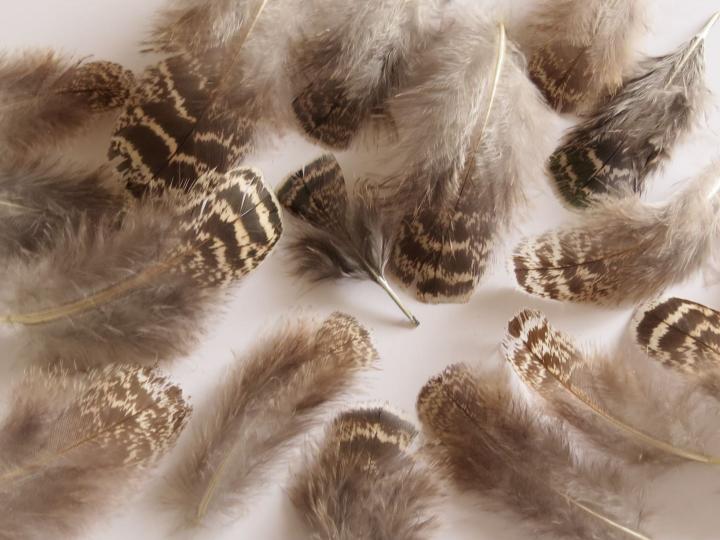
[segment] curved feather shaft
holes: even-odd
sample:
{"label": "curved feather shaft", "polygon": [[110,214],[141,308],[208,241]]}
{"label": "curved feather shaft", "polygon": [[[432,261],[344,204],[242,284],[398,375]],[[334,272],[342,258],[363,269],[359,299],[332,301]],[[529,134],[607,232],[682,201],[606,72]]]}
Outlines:
{"label": "curved feather shaft", "polygon": [[670,87],[675,81],[675,79],[682,70],[698,48],[702,45],[713,28],[720,18],[720,10],[711,17],[703,28],[695,37],[691,46],[690,46],[681,60],[674,69],[669,78],[665,86],[666,89]]}
{"label": "curved feather shaft", "polygon": [[635,530],[621,524],[594,510],[588,506],[566,495],[559,493],[562,496],[572,505],[616,529],[625,533],[630,536],[639,540],[651,540],[651,538]]}

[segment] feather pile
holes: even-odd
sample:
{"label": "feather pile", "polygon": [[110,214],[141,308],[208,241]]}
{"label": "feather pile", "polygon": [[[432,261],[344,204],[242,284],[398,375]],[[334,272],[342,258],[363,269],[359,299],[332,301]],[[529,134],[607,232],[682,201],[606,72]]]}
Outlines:
{"label": "feather pile", "polygon": [[388,106],[410,157],[398,179],[399,191],[394,197],[403,216],[389,265],[390,272],[424,303],[467,302],[485,273],[499,236],[510,224],[515,208],[524,198],[522,182],[542,176],[543,132],[538,128],[547,110],[527,76],[521,55],[506,38],[504,26],[490,26],[477,11],[456,13],[427,53],[418,59],[409,72],[408,88],[394,97]]}
{"label": "feather pile", "polygon": [[481,496],[484,504],[494,506],[523,520],[534,536],[545,533],[554,538],[583,540],[648,539],[638,530],[642,513],[639,497],[626,483],[620,470],[607,460],[593,460],[586,455],[576,456],[567,433],[556,424],[549,424],[523,401],[514,396],[507,379],[501,374],[475,374],[467,366],[455,365],[427,383],[418,397],[417,409],[427,441],[424,451],[440,470],[446,474],[462,490]]}
{"label": "feather pile", "polygon": [[599,100],[617,91],[634,62],[633,48],[644,25],[643,0],[544,0],[527,28],[523,30],[524,51],[530,59],[529,68],[531,78],[542,91],[550,104],[560,112],[589,112]]}
{"label": "feather pile", "polygon": [[569,338],[553,329],[541,313],[526,309],[509,322],[508,332],[503,345],[507,361],[526,384],[544,398],[552,411],[603,450],[632,462],[668,463],[679,459],[720,465],[720,459],[684,447],[701,438],[702,433],[692,423],[704,414],[703,402],[690,391],[673,387],[670,383],[634,369],[628,356],[611,359],[596,355],[591,360],[577,348]]}
{"label": "feather pile", "polygon": [[283,453],[294,438],[317,421],[324,405],[340,396],[351,384],[356,373],[374,362],[376,354],[367,331],[352,318],[342,314],[334,314],[320,325],[310,321],[302,321],[286,328],[251,352],[226,378],[207,407],[206,415],[197,427],[193,441],[175,470],[171,471],[169,504],[175,512],[179,526],[183,528],[195,528],[226,514],[235,514],[245,508],[249,498],[260,489],[270,466]]}
{"label": "feather pile", "polygon": [[385,100],[403,87],[404,76],[412,57],[420,53],[428,41],[429,32],[428,23],[434,16],[438,0],[367,0],[363,2],[339,2],[335,0],[309,0],[307,21],[299,38],[290,46],[289,73],[293,111],[304,132],[314,140],[333,149],[342,150],[348,148],[363,129],[379,120],[389,121],[384,108]]}
{"label": "feather pile", "polygon": [[295,264],[295,272],[313,281],[347,278],[368,279],[380,285],[415,326],[419,326],[419,322],[402,303],[385,278],[385,269],[390,253],[390,247],[395,234],[392,220],[386,218],[382,211],[379,192],[368,185],[358,185],[350,197],[341,167],[332,155],[326,155],[309,164],[288,178],[278,192],[278,198],[282,206],[297,218],[299,229],[289,248]]}
{"label": "feather pile", "polygon": [[710,258],[713,246],[720,237],[720,198],[718,191],[720,172],[717,164],[713,164],[681,193],[668,203],[661,205],[644,204],[637,196],[622,200],[608,199],[585,212],[577,225],[565,230],[552,231],[533,239],[526,239],[515,249],[513,261],[517,282],[527,292],[538,296],[557,300],[615,305],[640,302],[656,296],[669,286],[682,282],[701,269]]}
{"label": "feather pile", "polygon": [[307,524],[314,539],[353,540],[359,539],[376,540],[421,540],[430,538],[435,522],[431,508],[438,495],[438,489],[429,474],[407,450],[417,433],[414,426],[383,407],[353,409],[341,414],[327,430],[324,442],[306,461],[303,471],[298,475],[290,492],[290,496],[297,510]]}
{"label": "feather pile", "polygon": [[639,74],[624,84],[618,93],[604,103],[585,121],[571,130],[549,160],[548,169],[563,200],[574,207],[585,207],[597,201],[599,195],[625,196],[630,193],[643,193],[648,177],[668,160],[674,147],[690,130],[701,113],[705,98],[709,93],[705,85],[704,43],[710,29],[720,16],[718,12],[703,31],[674,53],[658,58],[651,58],[642,63]]}
{"label": "feather pile", "polygon": [[30,51],[14,56],[0,55],[0,145],[3,149],[0,164],[10,158],[22,156],[36,148],[53,146],[87,126],[95,114],[118,108],[125,102],[134,85],[133,74],[118,64],[107,62],[84,62],[71,60],[51,51]]}
{"label": "feather pile", "polygon": [[287,41],[301,18],[299,0],[185,0],[182,7],[169,10],[154,32],[153,49],[172,54],[169,58],[148,69],[128,102],[115,130],[109,154],[130,191],[137,196],[161,193],[168,189],[188,189],[207,171],[226,172],[237,166],[253,148],[259,121],[272,122],[282,108],[277,101],[282,92],[278,74],[282,71]]}
{"label": "feather pile", "polygon": [[172,448],[190,413],[179,388],[150,369],[127,365],[93,371],[82,377],[72,378],[57,372],[30,371],[16,387],[10,410],[0,429],[0,540],[29,540],[75,538],[88,519],[107,509],[111,502],[125,492],[130,483],[141,480],[141,474]]}
{"label": "feather pile", "polygon": [[25,362],[66,360],[80,368],[100,362],[124,362],[151,363],[185,353],[202,331],[204,317],[215,309],[224,287],[242,278],[265,259],[279,239],[282,229],[278,206],[273,193],[267,189],[259,173],[250,169],[239,169],[224,175],[209,173],[181,199],[170,199],[161,202],[145,201],[127,210],[122,216],[109,215],[96,224],[85,222],[65,230],[50,249],[30,260],[8,264],[2,271],[4,286],[0,295],[0,322],[3,327],[2,344],[5,363],[17,358]]}
{"label": "feather pile", "polygon": [[650,356],[670,368],[698,382],[705,391],[716,399],[720,399],[720,313],[706,306],[687,300],[671,298],[666,300],[653,302],[643,307],[638,311],[634,323],[637,342]]}

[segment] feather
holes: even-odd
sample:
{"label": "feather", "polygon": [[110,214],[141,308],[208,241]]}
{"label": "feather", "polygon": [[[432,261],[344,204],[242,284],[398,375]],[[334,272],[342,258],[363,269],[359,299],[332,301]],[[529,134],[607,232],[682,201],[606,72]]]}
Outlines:
{"label": "feather", "polygon": [[707,262],[720,233],[720,221],[717,164],[713,164],[681,193],[668,203],[660,205],[645,204],[636,196],[621,200],[609,199],[583,213],[582,217],[574,226],[546,233],[536,238],[525,239],[516,247],[513,258],[515,275],[518,283],[528,293],[550,299],[615,305],[640,302],[657,295],[666,288],[687,279]]}
{"label": "feather", "polygon": [[362,2],[338,2],[334,0],[315,0],[310,2],[310,11],[302,35],[290,46],[289,75],[292,97],[292,107],[299,124],[311,139],[336,150],[348,149],[359,132],[379,117],[384,117],[383,106],[387,98],[400,89],[411,56],[420,52],[427,41],[427,27],[437,0],[373,0]]}
{"label": "feather", "polygon": [[634,46],[644,26],[644,1],[638,0],[545,0],[532,16],[532,20],[523,31],[524,51],[530,59],[529,68],[531,78],[544,94],[550,104],[560,112],[588,112],[600,99],[612,94],[621,86],[624,76],[634,64]]}
{"label": "feather", "polygon": [[[10,155],[21,155],[32,149],[57,144],[89,124],[95,114],[118,108],[125,102],[134,85],[133,74],[116,63],[73,61],[52,51],[29,51],[15,56],[0,55],[0,147],[10,151]],[[0,159],[6,160],[7,153]]]}
{"label": "feather", "polygon": [[0,429],[0,505],[3,509],[0,519],[0,539],[9,540],[74,538],[89,520],[108,508],[133,482],[142,480],[145,471],[172,448],[190,413],[179,388],[149,368],[126,365],[93,371],[75,381],[59,372],[30,371],[15,389],[11,408]]}
{"label": "feather", "polygon": [[574,207],[585,207],[594,203],[600,195],[624,196],[631,192],[643,193],[648,177],[669,160],[672,150],[690,130],[701,113],[705,97],[709,94],[704,82],[704,42],[710,28],[720,16],[720,11],[702,32],[674,53],[662,57],[648,59],[642,63],[639,74],[623,85],[619,92],[600,106],[590,117],[567,134],[559,147],[549,159],[548,170],[563,200]]}
{"label": "feather", "polygon": [[312,539],[354,540],[358,539],[377,540],[417,540],[429,538],[436,523],[431,509],[438,496],[438,488],[429,474],[408,452],[408,447],[417,434],[415,427],[383,407],[369,407],[346,411],[336,418],[326,432],[324,442],[307,457],[303,469],[295,478],[290,494],[293,503],[312,533]]}
{"label": "feather", "polygon": [[[134,195],[159,194],[168,189],[188,189],[207,171],[225,172],[237,166],[253,148],[259,120],[271,122],[281,108],[277,103],[279,73],[282,68],[283,40],[295,23],[293,16],[294,0],[245,0],[230,2],[226,0],[192,1],[166,15],[167,21],[178,20],[178,27],[172,30],[170,21],[155,30],[156,49],[171,53],[170,57],[147,69],[117,123],[109,153],[128,188]],[[220,31],[220,36],[213,34],[203,38],[201,33]],[[226,13],[230,19],[226,23],[221,20]],[[186,43],[180,41],[184,36],[191,40]]]}
{"label": "feather", "polygon": [[389,255],[389,247],[394,236],[391,220],[386,219],[381,210],[377,191],[366,185],[359,186],[352,197],[348,196],[346,182],[341,168],[333,156],[326,155],[309,164],[288,178],[278,191],[278,198],[282,206],[297,218],[300,230],[289,247],[295,264],[295,272],[314,281],[345,278],[368,279],[380,285],[403,312],[413,325],[418,326],[419,322],[402,303],[385,278],[385,268]]}
{"label": "feather", "polygon": [[567,433],[555,425],[548,424],[522,401],[513,396],[507,379],[498,373],[479,376],[463,365],[454,365],[428,382],[419,395],[417,409],[427,440],[425,451],[434,464],[461,489],[480,496],[485,504],[503,510],[524,521],[534,537],[543,532],[551,537],[582,540],[647,539],[638,529],[642,513],[639,498],[627,484],[621,470],[606,460],[592,460],[574,455]]}
{"label": "feather", "polygon": [[113,214],[97,225],[81,223],[79,227],[70,227],[49,251],[30,261],[21,261],[3,270],[4,286],[0,295],[0,322],[3,327],[3,346],[8,358],[66,360],[80,367],[99,362],[156,362],[186,352],[202,332],[204,319],[220,301],[224,288],[250,272],[266,258],[279,239],[282,229],[279,210],[273,193],[267,189],[259,173],[250,169],[239,169],[224,175],[209,173],[184,197],[161,202],[145,201],[117,217]]}
{"label": "feather", "polygon": [[638,344],[652,357],[668,367],[699,381],[708,394],[720,400],[720,313],[708,307],[691,301],[678,298],[671,298],[666,300],[652,302],[639,309],[634,321],[635,332]]}
{"label": "feather", "polygon": [[411,160],[402,175],[399,199],[406,208],[389,264],[389,271],[421,301],[431,303],[467,302],[485,274],[501,234],[511,223],[515,209],[524,199],[522,179],[542,176],[542,131],[537,129],[546,111],[536,90],[526,76],[523,59],[512,43],[507,42],[503,24],[494,32],[479,14],[473,12],[457,16],[412,76],[411,87],[391,101],[389,107],[410,150]]}
{"label": "feather", "polygon": [[692,418],[693,407],[700,405],[692,397],[670,388],[665,392],[660,391],[657,382],[633,369],[626,358],[588,360],[569,338],[553,329],[542,314],[533,310],[525,310],[510,321],[503,346],[506,358],[520,378],[531,388],[539,393],[559,416],[582,432],[600,447],[633,461],[650,461],[661,462],[670,458],[687,460],[711,464],[720,464],[720,458],[680,447],[688,428],[683,424]]}
{"label": "feather", "polygon": [[368,332],[351,317],[335,313],[321,324],[305,320],[287,327],[255,348],[227,376],[206,409],[207,415],[198,422],[193,441],[180,463],[170,474],[168,501],[181,528],[194,528],[207,523],[222,514],[235,514],[246,506],[247,499],[260,489],[269,468],[278,457],[282,456],[292,440],[318,420],[323,405],[336,398],[349,387],[356,372],[372,364],[376,357]]}
{"label": "feather", "polygon": [[0,261],[12,257],[33,255],[52,244],[65,226],[82,222],[97,223],[103,216],[121,210],[123,203],[122,193],[117,187],[117,182],[106,167],[91,170],[46,157],[38,157],[34,159],[20,159],[10,162],[0,161]]}

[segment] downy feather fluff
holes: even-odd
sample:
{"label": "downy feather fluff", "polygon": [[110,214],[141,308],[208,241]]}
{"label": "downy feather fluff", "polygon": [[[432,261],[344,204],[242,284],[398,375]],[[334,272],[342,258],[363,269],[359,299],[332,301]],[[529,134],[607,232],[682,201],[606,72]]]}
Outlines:
{"label": "downy feather fluff", "polygon": [[288,37],[300,21],[299,0],[191,0],[168,12],[154,33],[154,48],[172,55],[146,71],[116,127],[109,154],[130,191],[138,197],[148,193],[160,193],[169,188],[189,188],[207,171],[225,172],[237,166],[253,148],[259,121],[274,122],[284,109],[279,103],[284,78],[277,75],[283,71]]}
{"label": "downy feather fluff", "polygon": [[637,342],[650,357],[659,361],[664,365],[698,382],[705,391],[716,399],[720,399],[720,313],[706,306],[691,301],[678,298],[672,298],[652,302],[639,309],[634,321],[634,325]]}
{"label": "downy feather fluff", "polygon": [[341,395],[352,383],[353,375],[374,362],[376,354],[367,331],[352,318],[342,314],[334,314],[321,324],[306,319],[285,327],[251,351],[224,379],[195,428],[194,439],[176,468],[169,475],[168,501],[180,527],[192,529],[206,524],[223,515],[235,515],[246,509],[249,499],[260,489],[268,474],[268,469],[287,449],[292,440],[318,420],[323,406]]}
{"label": "downy feather fluff", "polygon": [[527,293],[558,300],[616,305],[644,301],[659,294],[668,287],[687,279],[707,262],[713,246],[720,237],[720,197],[717,189],[720,179],[718,164],[713,164],[681,193],[666,204],[644,204],[637,195],[622,200],[608,199],[584,212],[574,225],[522,241],[515,249],[513,261],[517,282]]}
{"label": "downy feather fluff", "polygon": [[314,281],[346,278],[369,279],[382,287],[414,325],[418,326],[419,322],[402,303],[385,278],[385,269],[390,253],[390,247],[395,236],[394,221],[387,218],[383,210],[379,192],[366,184],[357,185],[352,195],[348,195],[348,189],[341,167],[332,155],[326,155],[307,165],[288,178],[278,192],[278,198],[282,206],[297,218],[298,231],[289,247],[295,266],[295,273]]}
{"label": "downy feather fluff", "polygon": [[350,410],[339,415],[328,428],[323,442],[306,456],[303,470],[296,476],[289,496],[311,532],[311,538],[318,540],[421,540],[430,538],[435,524],[432,508],[438,497],[438,488],[429,473],[407,450],[417,433],[415,427],[384,407],[369,407]]}
{"label": "downy feather fluff", "polygon": [[561,112],[588,112],[600,100],[618,89],[634,62],[634,46],[644,25],[644,0],[543,0],[540,6],[531,16],[528,27],[523,29],[521,39],[524,51],[530,60],[529,69],[531,77],[553,107]]}
{"label": "downy feather fluff", "polygon": [[478,375],[464,365],[454,365],[428,382],[422,390],[418,399],[417,409],[427,441],[424,450],[435,465],[453,481],[459,489],[481,496],[484,505],[501,510],[523,520],[534,537],[543,533],[553,538],[584,540],[605,540],[648,539],[637,530],[643,513],[638,495],[625,481],[622,472],[607,460],[575,456],[567,433],[557,424],[551,425],[514,395],[506,377],[498,373]]}
{"label": "downy feather fluff", "polygon": [[640,67],[639,74],[624,84],[617,94],[600,105],[588,119],[571,130],[548,161],[548,170],[563,200],[573,207],[584,207],[596,202],[598,195],[607,194],[620,197],[633,192],[642,194],[648,177],[668,160],[674,147],[690,130],[701,113],[708,92],[704,82],[704,42],[710,28],[720,14],[714,17],[705,30],[675,52],[666,56],[645,60]]}
{"label": "downy feather fluff", "polygon": [[46,156],[32,159],[19,159],[11,161],[0,160],[0,266],[4,265],[8,257],[29,256],[35,254],[42,249],[51,246],[64,227],[81,222],[96,223],[105,215],[118,212],[123,204],[123,195],[107,167],[92,170]]}
{"label": "downy feather fluff", "polygon": [[308,0],[308,16],[302,32],[290,46],[289,77],[292,96],[292,108],[301,127],[310,138],[330,148],[341,150],[349,147],[359,132],[379,119],[387,119],[382,108],[386,100],[401,88],[410,58],[420,53],[430,34],[429,24],[434,18],[437,0],[369,0],[362,2],[353,2],[330,0]]}
{"label": "downy feather fluff", "polygon": [[108,509],[112,502],[119,500],[131,484],[142,479],[141,474],[172,448],[190,413],[180,390],[163,376],[147,368],[125,365],[91,372],[81,377],[72,378],[60,372],[31,370],[15,388],[9,413],[0,426],[0,533],[1,540],[30,540],[76,538],[85,524]]}
{"label": "downy feather fluff", "polygon": [[6,160],[8,150],[12,156],[24,155],[27,151],[56,145],[88,125],[96,113],[118,108],[125,102],[135,84],[133,74],[116,63],[74,61],[52,51],[28,51],[17,55],[0,54],[0,145],[5,151],[0,161]]}
{"label": "downy feather fluff", "polygon": [[282,231],[279,210],[273,193],[267,189],[259,173],[250,169],[239,169],[227,174],[207,173],[195,189],[181,198],[158,202],[146,201],[128,209],[122,216],[110,215],[97,224],[84,222],[67,227],[51,249],[30,260],[7,265],[2,272],[4,286],[0,295],[0,324],[4,327],[0,338],[6,361],[15,357],[25,362],[63,360],[80,368],[93,363],[129,361],[151,363],[187,352],[202,332],[204,317],[217,308],[225,287],[252,271],[272,251]]}
{"label": "downy feather fluff", "polygon": [[516,206],[524,200],[522,182],[542,177],[543,149],[543,130],[537,129],[547,112],[536,90],[527,78],[523,59],[513,44],[507,42],[503,25],[494,27],[486,22],[478,11],[454,13],[438,40],[411,70],[408,88],[390,101],[389,107],[410,158],[399,178],[400,190],[396,196],[405,211],[390,262],[390,271],[422,301],[432,303],[465,302],[469,300],[486,271],[501,233],[509,227]]}
{"label": "downy feather fluff", "polygon": [[666,378],[654,376],[650,370],[637,370],[628,351],[621,351],[612,358],[601,355],[584,353],[566,336],[554,329],[540,312],[526,309],[510,321],[503,347],[507,361],[522,380],[542,397],[553,412],[602,450],[630,462],[665,465],[684,460],[720,465],[720,458],[692,449],[704,435],[700,421],[707,410],[703,401],[689,389],[674,385]]}

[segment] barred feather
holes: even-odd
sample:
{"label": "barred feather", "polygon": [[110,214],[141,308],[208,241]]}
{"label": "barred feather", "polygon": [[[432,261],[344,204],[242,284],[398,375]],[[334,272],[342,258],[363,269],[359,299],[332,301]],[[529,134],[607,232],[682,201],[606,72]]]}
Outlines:
{"label": "barred feather", "polygon": [[314,281],[346,278],[369,279],[382,287],[416,327],[420,322],[405,307],[387,282],[384,275],[391,243],[395,235],[394,222],[383,213],[377,191],[366,185],[358,186],[352,197],[348,195],[345,179],[341,168],[333,156],[326,155],[309,164],[288,178],[278,191],[278,197],[282,206],[298,219],[299,230],[289,248],[295,264],[295,272]]}
{"label": "barred feather", "polygon": [[164,202],[144,202],[120,216],[110,215],[99,224],[83,222],[77,227],[70,226],[50,250],[29,261],[17,261],[2,270],[4,286],[0,295],[0,321],[5,327],[2,340],[7,362],[16,357],[25,362],[65,360],[80,367],[96,363],[131,361],[152,363],[187,351],[202,331],[204,318],[217,307],[225,286],[237,281],[261,263],[277,243],[282,230],[278,206],[272,192],[267,189],[258,171],[240,169],[225,175],[207,174],[192,192],[179,199],[170,199]]}
{"label": "barred feather", "polygon": [[338,416],[327,430],[323,443],[306,458],[304,468],[296,477],[290,492],[290,497],[315,539],[354,540],[361,538],[368,539],[420,540],[430,538],[435,524],[432,507],[438,496],[438,489],[429,474],[408,452],[408,446],[417,434],[414,426],[383,407],[352,409]]}
{"label": "barred feather", "polygon": [[294,438],[317,421],[323,405],[335,399],[350,386],[354,374],[373,363],[376,357],[368,332],[351,317],[335,313],[321,324],[305,320],[283,329],[250,352],[226,377],[196,428],[194,441],[179,464],[170,474],[168,500],[179,524],[184,528],[195,528],[223,514],[234,515],[247,508],[249,498],[260,489],[269,468],[285,451]]}
{"label": "barred feather", "polygon": [[682,373],[694,380],[698,380],[703,388],[715,398],[720,398],[720,312],[698,303],[677,298],[671,298],[666,300],[652,302],[639,309],[634,321],[635,332],[638,344],[652,357],[670,368]]}
{"label": "barred feather", "polygon": [[671,463],[680,459],[712,464],[720,464],[720,458],[682,447],[703,435],[692,422],[703,415],[702,402],[687,392],[673,388],[665,381],[666,392],[658,390],[664,385],[661,381],[634,369],[626,353],[621,353],[613,360],[596,354],[592,359],[577,348],[568,337],[556,331],[539,311],[525,310],[510,321],[503,346],[506,358],[515,371],[524,382],[543,397],[553,411],[604,450],[632,462]]}
{"label": "barred feather", "polygon": [[0,55],[0,147],[5,149],[0,161],[6,160],[8,150],[11,156],[21,156],[34,149],[57,145],[65,138],[86,127],[96,113],[118,108],[125,102],[135,84],[133,74],[116,63],[73,61],[52,51],[28,51],[14,56]]}
{"label": "barred feather", "polygon": [[507,42],[503,25],[494,32],[478,12],[456,14],[443,34],[411,74],[410,86],[389,103],[389,108],[409,149],[411,158],[401,176],[400,204],[405,206],[405,213],[390,261],[390,271],[406,287],[414,292],[419,300],[430,303],[467,302],[484,276],[502,232],[511,224],[515,210],[524,200],[522,181],[542,175],[543,131],[538,128],[546,112],[535,89],[527,78],[523,59],[513,45]]}
{"label": "barred feather", "polygon": [[626,196],[629,192],[642,193],[649,176],[660,168],[670,157],[675,146],[690,130],[701,113],[705,98],[709,93],[704,83],[704,44],[707,29],[675,52],[664,57],[648,59],[642,63],[639,74],[625,84],[616,95],[604,103],[585,121],[570,131],[548,162],[548,170],[565,202],[576,207],[585,207],[595,202],[599,195]]}
{"label": "barred feather", "polygon": [[529,69],[532,78],[554,108],[562,112],[588,112],[600,99],[612,94],[621,86],[624,77],[633,65],[635,44],[644,25],[644,0],[545,0],[532,16],[529,26],[521,37],[524,42],[524,51],[530,59]]}
{"label": "barred feather", "polygon": [[622,471],[605,459],[594,460],[585,455],[578,457],[573,452],[568,434],[556,424],[550,425],[513,394],[506,378],[498,373],[477,375],[464,365],[454,365],[429,381],[422,390],[418,399],[417,409],[427,440],[425,451],[437,467],[461,489],[481,497],[484,505],[498,509],[524,521],[531,535],[546,534],[550,537],[576,540],[647,539],[639,530],[642,508],[638,495],[626,482]]}
{"label": "barred feather", "polygon": [[94,371],[74,381],[62,373],[32,371],[16,386],[9,414],[0,427],[0,489],[0,540],[29,540],[75,538],[85,524],[127,493],[129,485],[142,479],[141,473],[150,467],[172,447],[190,413],[179,388],[150,369],[127,365]]}
{"label": "barred feather", "polygon": [[622,200],[609,199],[586,211],[573,227],[549,232],[536,238],[523,240],[515,249],[513,261],[517,282],[525,291],[538,296],[564,301],[589,302],[611,305],[639,302],[658,295],[666,288],[687,279],[708,261],[712,247],[720,237],[720,199],[717,194],[718,174],[717,164],[713,164],[681,193],[668,203],[660,205],[643,204],[637,196]]}

